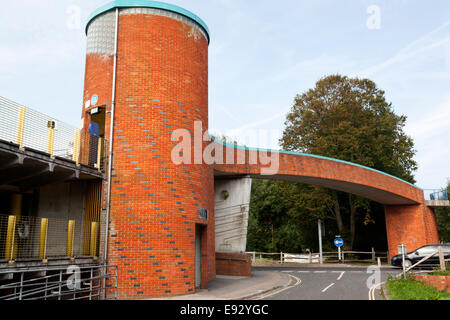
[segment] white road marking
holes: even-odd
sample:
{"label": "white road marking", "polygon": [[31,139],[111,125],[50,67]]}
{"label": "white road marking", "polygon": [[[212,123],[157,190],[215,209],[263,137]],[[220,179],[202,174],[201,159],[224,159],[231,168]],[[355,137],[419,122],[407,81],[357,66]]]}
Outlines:
{"label": "white road marking", "polygon": [[363,273],[363,271],[350,271],[348,272],[355,273]]}
{"label": "white road marking", "polygon": [[322,290],[322,292],[325,292],[326,291],[336,283],[333,283],[331,284]]}
{"label": "white road marking", "polygon": [[299,273],[309,273],[312,271],[296,271]]}
{"label": "white road marking", "polygon": [[386,282],[381,282],[383,283],[378,283],[373,286],[369,289],[369,300],[376,300],[376,289],[380,286]]}
{"label": "white road marking", "polygon": [[314,271],[314,273],[325,273],[328,271]]}
{"label": "white road marking", "polygon": [[343,276],[345,273],[345,271],[342,271],[340,275],[337,279],[338,280],[340,280]]}
{"label": "white road marking", "polygon": [[289,270],[287,271],[282,271],[280,272],[287,273],[291,273],[295,271]]}
{"label": "white road marking", "polygon": [[284,291],[289,289],[300,285],[301,283],[301,279],[292,275],[289,274],[289,276],[295,280],[296,282],[295,284],[281,288],[275,291],[265,294],[251,298],[249,299],[252,300],[261,300],[268,297],[278,294]]}

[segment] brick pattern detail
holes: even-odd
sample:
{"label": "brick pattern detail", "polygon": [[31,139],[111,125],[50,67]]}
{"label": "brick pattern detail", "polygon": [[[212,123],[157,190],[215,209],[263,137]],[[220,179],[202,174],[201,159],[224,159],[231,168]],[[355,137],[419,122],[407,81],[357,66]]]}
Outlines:
{"label": "brick pattern detail", "polygon": [[425,284],[425,285],[434,287],[438,290],[441,291],[445,291],[450,294],[450,276],[443,276],[423,275],[419,275],[417,276],[412,276],[412,278]]}
{"label": "brick pattern detail", "polygon": [[231,253],[220,253],[216,252],[216,275],[240,276],[251,277],[251,255],[247,254]]}
{"label": "brick pattern detail", "polygon": [[[195,120],[203,121],[203,127],[208,128],[208,43],[204,37],[194,37],[193,26],[168,17],[142,14],[136,15],[121,14],[119,20],[118,51],[113,169],[108,257],[108,263],[119,265],[119,299],[140,298],[191,293],[195,291],[195,224],[204,224],[202,251],[202,288],[215,277],[214,182],[212,167],[205,165],[174,165],[171,160],[171,152],[177,142],[171,141],[171,133],[177,129],[193,130]],[[104,104],[110,112],[113,62],[113,56],[97,54],[88,54],[86,62],[86,72],[84,101],[89,100],[94,93],[99,96],[99,106]],[[202,207],[209,211],[209,221],[200,220],[198,211]],[[109,133],[110,114],[107,116],[105,133]],[[86,131],[89,121],[85,116],[84,124]],[[104,252],[103,242],[101,238],[101,251]],[[103,201],[104,210],[107,204]]]}

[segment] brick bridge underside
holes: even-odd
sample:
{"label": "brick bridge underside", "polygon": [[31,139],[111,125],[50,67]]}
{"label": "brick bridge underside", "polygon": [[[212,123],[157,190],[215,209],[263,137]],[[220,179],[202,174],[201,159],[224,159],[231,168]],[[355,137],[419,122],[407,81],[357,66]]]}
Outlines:
{"label": "brick bridge underside", "polygon": [[[397,254],[397,245],[405,244],[410,250],[427,244],[438,243],[439,239],[434,209],[426,206],[423,190],[411,184],[379,171],[348,162],[312,155],[279,151],[270,151],[264,152],[262,157],[260,152],[232,146],[223,146],[215,142],[216,153],[224,153],[224,164],[214,164],[214,176],[219,177],[232,177],[247,176],[254,178],[282,180],[320,186],[327,188],[346,192],[372,200],[384,205],[385,209],[386,223],[389,257]],[[270,164],[267,159],[278,159],[278,165],[272,170],[268,170]]]}

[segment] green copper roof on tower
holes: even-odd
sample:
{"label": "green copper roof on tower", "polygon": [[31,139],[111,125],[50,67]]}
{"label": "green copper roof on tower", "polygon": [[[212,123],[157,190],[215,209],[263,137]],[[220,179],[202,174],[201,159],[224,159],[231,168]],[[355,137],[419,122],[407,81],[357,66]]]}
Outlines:
{"label": "green copper roof on tower", "polygon": [[116,8],[152,8],[170,11],[184,16],[196,22],[205,32],[207,36],[209,44],[210,38],[210,34],[209,29],[204,21],[196,15],[189,11],[185,9],[178,6],[162,2],[157,1],[141,0],[116,0],[108,3],[94,11],[89,17],[86,26],[86,34],[90,23],[98,16],[104,13],[112,10]]}

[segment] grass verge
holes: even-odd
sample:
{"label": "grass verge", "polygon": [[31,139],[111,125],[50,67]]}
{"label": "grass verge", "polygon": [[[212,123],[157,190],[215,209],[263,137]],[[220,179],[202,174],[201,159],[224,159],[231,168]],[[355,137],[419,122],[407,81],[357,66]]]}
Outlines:
{"label": "grass verge", "polygon": [[437,290],[436,288],[428,286],[420,282],[410,278],[404,279],[389,278],[386,284],[388,294],[391,300],[450,300],[450,295],[445,292]]}
{"label": "grass verge", "polygon": [[439,270],[435,271],[429,274],[429,275],[440,276],[450,276],[450,270],[442,271]]}

